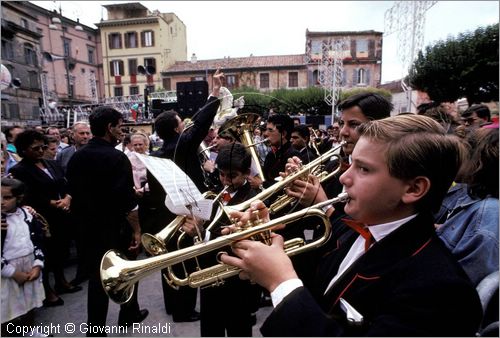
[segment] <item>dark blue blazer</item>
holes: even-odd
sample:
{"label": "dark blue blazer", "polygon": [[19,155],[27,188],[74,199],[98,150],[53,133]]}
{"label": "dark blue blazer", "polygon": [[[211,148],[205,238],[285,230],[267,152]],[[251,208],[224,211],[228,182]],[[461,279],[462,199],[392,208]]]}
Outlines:
{"label": "dark blue blazer", "polygon": [[[341,263],[358,235],[353,231],[339,231],[342,235],[334,239],[333,249],[322,257],[316,276],[316,285],[309,290],[303,287],[296,289],[283,300],[273,311],[260,329],[264,336],[473,336],[478,328],[482,310],[477,293],[463,270],[435,233],[432,215],[426,214],[418,216],[402,226],[374,245],[350,267],[325,295],[324,292],[331,279],[335,276]],[[364,317],[364,323],[360,325],[353,325],[346,320],[346,315],[340,306],[340,298],[344,299]]]}

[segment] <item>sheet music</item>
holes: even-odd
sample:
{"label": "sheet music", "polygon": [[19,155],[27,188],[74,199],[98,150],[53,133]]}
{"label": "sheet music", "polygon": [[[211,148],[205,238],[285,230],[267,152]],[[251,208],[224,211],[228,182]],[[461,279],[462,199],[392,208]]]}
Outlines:
{"label": "sheet music", "polygon": [[137,156],[151,173],[158,181],[166,192],[165,204],[170,211],[177,215],[193,215],[204,220],[209,220],[211,215],[212,210],[213,200],[205,199],[189,176],[184,173],[172,160],[150,156],[142,154],[137,154]]}

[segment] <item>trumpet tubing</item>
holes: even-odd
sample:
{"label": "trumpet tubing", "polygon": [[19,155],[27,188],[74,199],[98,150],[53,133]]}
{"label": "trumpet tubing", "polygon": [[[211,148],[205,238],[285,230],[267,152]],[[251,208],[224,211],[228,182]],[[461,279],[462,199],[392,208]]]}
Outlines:
{"label": "trumpet tubing", "polygon": [[[156,272],[189,259],[218,250],[237,241],[254,237],[267,237],[272,229],[280,224],[287,224],[302,218],[315,216],[321,219],[325,227],[325,231],[322,237],[310,243],[304,244],[293,242],[291,246],[288,240],[286,254],[293,255],[320,246],[327,241],[331,233],[331,225],[327,216],[319,207],[313,206],[278,218],[265,223],[248,224],[243,230],[192,246],[171,252],[137,261],[129,261],[119,252],[115,250],[110,250],[103,256],[100,266],[100,274],[102,285],[109,298],[120,305],[128,301],[132,296],[136,282]],[[238,274],[239,270],[230,271],[222,267],[209,267],[205,275],[199,273],[193,281],[193,285],[202,286],[217,283],[231,275]],[[347,194],[341,194],[336,198],[326,202],[332,204],[347,199]],[[325,201],[317,205],[326,205]]]}

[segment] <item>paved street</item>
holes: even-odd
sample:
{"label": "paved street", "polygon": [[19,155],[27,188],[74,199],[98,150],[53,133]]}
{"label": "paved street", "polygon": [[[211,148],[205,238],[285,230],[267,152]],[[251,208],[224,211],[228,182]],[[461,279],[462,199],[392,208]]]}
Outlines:
{"label": "paved street", "polygon": [[[199,321],[190,323],[175,323],[170,315],[167,315],[164,309],[160,274],[159,272],[141,280],[139,284],[139,303],[141,307],[149,309],[149,315],[142,323],[141,328],[148,329],[159,328],[170,332],[162,333],[134,332],[130,327],[126,333],[112,333],[107,335],[111,337],[153,337],[157,336],[188,337],[200,337]],[[61,296],[64,300],[65,304],[61,306],[37,309],[35,317],[35,325],[42,325],[46,327],[52,325],[52,329],[51,333],[56,337],[84,337],[85,322],[86,320],[87,282],[81,284],[84,290],[71,294],[65,294]],[[272,309],[272,306],[260,308],[257,314],[257,325],[254,326],[253,332],[253,336],[261,336],[259,329],[264,320]],[[118,319],[119,306],[110,300],[107,323],[111,327],[116,327]],[[75,273],[75,265],[70,265],[66,270],[66,275],[68,279],[72,279]],[[199,303],[196,308],[199,310]]]}

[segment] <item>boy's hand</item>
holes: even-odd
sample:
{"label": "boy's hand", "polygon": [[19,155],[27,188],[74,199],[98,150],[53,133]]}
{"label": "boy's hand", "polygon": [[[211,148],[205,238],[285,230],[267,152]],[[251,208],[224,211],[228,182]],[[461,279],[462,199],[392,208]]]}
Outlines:
{"label": "boy's hand", "polygon": [[[181,228],[185,233],[192,237],[198,235],[198,232],[203,235],[204,233],[204,221],[201,219],[197,220],[197,219],[190,216],[186,216],[182,225]],[[202,238],[199,239],[202,240]]]}
{"label": "boy's hand", "polygon": [[273,243],[269,246],[259,241],[244,240],[236,242],[232,245],[232,249],[237,257],[230,256],[226,254],[221,254],[221,260],[223,263],[237,267],[243,270],[240,274],[240,279],[247,279],[262,286],[271,292],[280,284],[289,279],[298,278],[290,259],[283,249],[284,242],[282,236],[273,233],[271,237]]}

